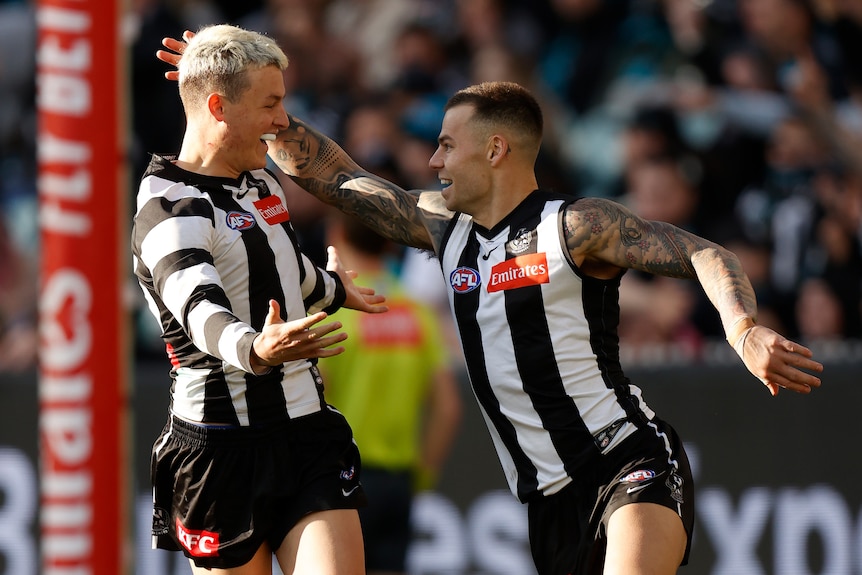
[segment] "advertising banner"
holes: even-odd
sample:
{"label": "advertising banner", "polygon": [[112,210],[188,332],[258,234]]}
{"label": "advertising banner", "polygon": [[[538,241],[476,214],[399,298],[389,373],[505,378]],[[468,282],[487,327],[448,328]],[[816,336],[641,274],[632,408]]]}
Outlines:
{"label": "advertising banner", "polygon": [[122,293],[127,240],[124,201],[127,195],[122,182],[122,149],[120,144],[119,17],[120,4],[111,0],[76,1],[40,0],[37,5],[37,66],[39,230],[41,244],[39,388],[40,510],[41,571],[45,575],[116,575],[123,572],[127,497],[124,434],[126,348],[124,341]]}
{"label": "advertising banner", "polygon": [[[685,442],[694,471],[696,520],[690,564],[679,575],[862,575],[862,496],[856,486],[862,467],[856,444],[857,405],[862,404],[861,361],[849,363],[826,362],[823,387],[806,397],[783,391],[775,398],[739,365],[666,366],[628,371],[659,416],[675,425]],[[409,554],[409,575],[536,575],[528,549],[525,508],[509,493],[487,431],[466,382],[461,381],[465,410],[454,448],[435,490],[421,494],[414,505],[414,535]],[[35,438],[29,433],[38,412],[34,381],[0,373],[0,499],[0,575],[36,575],[35,557],[39,536]],[[188,575],[188,562],[179,554],[151,549],[152,502],[148,474],[151,447],[166,420],[169,394],[168,363],[167,359],[139,362],[136,372],[131,498],[134,508],[131,539],[135,575]]]}

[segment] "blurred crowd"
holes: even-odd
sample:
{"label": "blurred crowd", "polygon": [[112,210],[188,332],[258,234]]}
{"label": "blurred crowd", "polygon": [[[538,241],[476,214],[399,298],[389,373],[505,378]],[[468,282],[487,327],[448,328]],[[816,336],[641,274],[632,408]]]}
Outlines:
{"label": "blurred crowd", "polygon": [[[530,88],[543,105],[547,135],[537,168],[540,186],[579,196],[605,196],[627,205],[643,217],[667,221],[724,245],[738,254],[758,293],[760,321],[800,341],[862,339],[862,0],[245,0],[133,0],[122,28],[129,49],[132,138],[129,153],[132,195],[151,152],[170,153],[179,149],[184,123],[176,86],[162,77],[167,66],[153,57],[162,37],[224,21],[263,32],[276,39],[288,55],[286,108],[335,138],[361,165],[407,188],[437,189],[436,174],[428,168],[447,97],[463,86],[487,80],[514,80]],[[0,3],[0,194],[5,225],[0,220],[0,338],[9,339],[21,323],[34,320],[33,284],[36,184],[33,62],[6,56],[34,42],[32,3],[6,1]],[[718,317],[696,283],[628,273],[623,281],[621,337],[627,348],[660,343],[698,350],[705,340],[724,337]],[[285,179],[292,219],[308,254],[324,259],[326,208]],[[419,252],[404,250],[395,264],[414,293],[445,308],[445,287],[436,264]],[[139,352],[162,349],[142,322]],[[4,358],[5,343],[0,342],[0,370],[17,367],[22,357]]]}

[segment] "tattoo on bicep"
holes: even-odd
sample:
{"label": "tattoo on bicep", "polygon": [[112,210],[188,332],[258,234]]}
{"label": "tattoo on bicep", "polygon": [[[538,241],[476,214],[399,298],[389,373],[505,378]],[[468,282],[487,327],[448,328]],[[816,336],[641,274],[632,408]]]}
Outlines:
{"label": "tattoo on bicep", "polygon": [[692,236],[680,229],[665,223],[643,220],[615,202],[597,199],[579,201],[574,210],[570,211],[564,221],[567,244],[571,251],[593,256],[607,263],[621,267],[634,268],[660,275],[685,278],[696,277],[688,255],[693,247]]}
{"label": "tattoo on bicep", "polygon": [[674,277],[694,277],[694,270],[686,256],[686,246],[676,227],[660,222],[653,222],[622,214],[619,223],[620,245],[625,260],[629,266],[658,275]]}

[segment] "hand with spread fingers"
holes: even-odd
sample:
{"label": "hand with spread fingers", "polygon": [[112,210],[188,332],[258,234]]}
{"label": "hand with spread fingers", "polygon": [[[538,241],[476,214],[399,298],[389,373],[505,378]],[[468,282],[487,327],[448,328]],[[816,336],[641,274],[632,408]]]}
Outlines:
{"label": "hand with spread fingers", "polygon": [[257,373],[263,373],[271,367],[299,359],[328,357],[344,352],[344,347],[330,347],[348,338],[346,333],[330,334],[341,328],[341,322],[335,322],[317,325],[329,316],[324,312],[319,312],[296,321],[286,322],[281,319],[279,304],[274,300],[270,300],[268,312],[263,329],[254,342],[252,363]]}
{"label": "hand with spread fingers", "polygon": [[176,69],[165,72],[165,78],[172,81],[179,81],[179,72],[178,70],[180,59],[188,43],[194,35],[192,31],[186,30],[183,34],[183,41],[167,37],[162,40],[162,44],[171,51],[159,50],[156,53],[157,58],[169,64],[173,65]]}
{"label": "hand with spread fingers", "polygon": [[772,396],[776,396],[781,388],[804,394],[810,393],[813,388],[821,387],[821,378],[806,372],[821,373],[824,365],[812,359],[813,353],[809,348],[787,339],[771,329],[751,323],[732,338],[732,344],[748,370],[760,380],[769,390]]}

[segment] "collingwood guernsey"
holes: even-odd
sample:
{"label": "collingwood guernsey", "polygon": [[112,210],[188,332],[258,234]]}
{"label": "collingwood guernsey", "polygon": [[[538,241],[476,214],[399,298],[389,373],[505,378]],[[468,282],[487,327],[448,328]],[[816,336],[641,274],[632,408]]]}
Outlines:
{"label": "collingwood guernsey", "polygon": [[570,198],[537,190],[490,231],[478,226],[466,214],[457,214],[450,224],[440,249],[440,260],[474,392],[485,419],[512,492],[522,501],[558,492],[639,427],[645,426],[655,415],[642,400],[640,390],[625,377],[620,366],[617,327],[619,320],[618,292],[620,279],[602,280],[583,275],[570,258],[561,235],[561,215]]}
{"label": "collingwood guernsey", "polygon": [[254,375],[249,358],[253,340],[264,324],[270,298],[280,304],[284,321],[295,321],[319,310],[334,311],[344,302],[344,288],[335,274],[320,269],[300,252],[279,181],[264,169],[242,173],[238,179],[206,176],[182,170],[165,158],[154,156],[139,189],[132,239],[135,272],[150,309],[159,322],[172,367],[171,412],[179,418],[196,423],[241,426],[264,425],[317,412],[324,407],[321,382],[315,366],[308,360],[289,361],[262,375]]}

